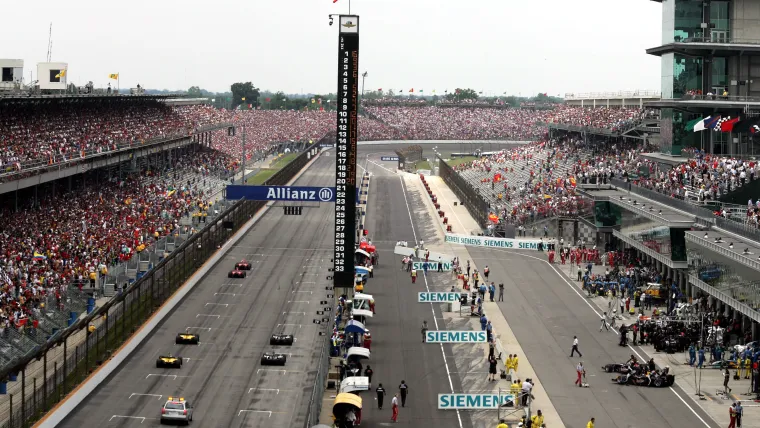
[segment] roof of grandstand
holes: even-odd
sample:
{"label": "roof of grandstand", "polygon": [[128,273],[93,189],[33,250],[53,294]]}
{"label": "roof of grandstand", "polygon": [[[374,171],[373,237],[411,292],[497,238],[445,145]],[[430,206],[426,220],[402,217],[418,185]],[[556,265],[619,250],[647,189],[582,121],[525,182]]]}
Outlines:
{"label": "roof of grandstand", "polygon": [[0,93],[0,102],[5,101],[43,100],[90,99],[123,99],[127,98],[134,99],[158,99],[181,98],[185,95],[177,94],[164,94],[160,95],[144,94],[30,94],[16,93],[6,94]]}

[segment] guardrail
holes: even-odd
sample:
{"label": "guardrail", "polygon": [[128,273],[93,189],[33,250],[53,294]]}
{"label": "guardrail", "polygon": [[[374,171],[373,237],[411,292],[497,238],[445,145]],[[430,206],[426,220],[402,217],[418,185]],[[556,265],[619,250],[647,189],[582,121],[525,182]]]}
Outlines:
{"label": "guardrail", "polygon": [[[112,354],[137,331],[140,327],[205,261],[266,203],[259,201],[250,201],[240,200],[200,231],[192,236],[158,264],[120,294],[70,327],[53,335],[33,354],[25,356],[13,365],[0,370],[0,377],[4,382],[15,381],[20,377],[21,387],[20,397],[9,393],[7,402],[0,402],[0,420],[3,428],[21,428],[29,426],[42,416],[87,378],[92,371],[109,359]],[[307,150],[267,180],[266,184],[283,185],[307,164],[309,150]],[[27,372],[34,373],[30,388]],[[36,364],[36,370],[30,370]],[[50,359],[54,360],[51,368]]]}
{"label": "guardrail", "polygon": [[33,175],[52,170],[70,167],[99,157],[110,156],[128,151],[137,148],[142,148],[166,143],[177,140],[191,137],[194,135],[225,128],[232,125],[229,123],[221,123],[223,124],[211,125],[194,129],[179,133],[162,136],[146,140],[138,140],[132,139],[128,141],[116,142],[111,150],[91,149],[77,153],[75,158],[71,159],[67,159],[64,155],[57,154],[45,161],[29,161],[21,163],[20,169],[10,165],[5,167],[4,172],[0,172],[0,182],[4,182]]}
{"label": "guardrail", "polygon": [[329,373],[330,347],[330,340],[326,340],[329,336],[329,327],[332,323],[323,323],[322,333],[323,343],[319,358],[317,361],[317,374],[309,401],[307,413],[304,424],[304,428],[310,428],[319,423],[324,393],[326,389],[326,381]]}

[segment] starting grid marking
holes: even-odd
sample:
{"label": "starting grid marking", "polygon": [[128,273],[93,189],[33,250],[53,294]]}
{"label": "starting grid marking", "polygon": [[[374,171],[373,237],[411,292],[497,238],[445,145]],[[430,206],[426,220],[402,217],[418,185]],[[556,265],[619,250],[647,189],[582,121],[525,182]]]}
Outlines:
{"label": "starting grid marking", "polygon": [[257,388],[253,387],[255,388],[249,388],[248,392],[249,394],[253,391],[275,391],[277,396],[281,391],[284,392],[290,392],[294,390],[286,389],[282,389],[262,388]]}
{"label": "starting grid marking", "polygon": [[185,331],[186,330],[187,331],[191,329],[197,329],[206,330],[210,332],[212,329],[213,328],[205,327],[198,327],[192,326],[190,327],[186,327]]}
{"label": "starting grid marking", "polygon": [[302,324],[291,324],[285,323],[287,324],[277,324],[277,327],[284,326],[298,326],[298,328],[301,328],[302,326]]}
{"label": "starting grid marking", "polygon": [[231,305],[235,305],[234,304],[220,303],[207,303],[203,306],[206,307],[210,305],[220,306],[224,306],[226,308]]}
{"label": "starting grid marking", "polygon": [[164,377],[170,377],[174,378],[171,380],[175,380],[178,378],[189,378],[190,376],[171,375],[167,374],[148,374],[145,379],[147,379],[151,377],[151,376]]}
{"label": "starting grid marking", "polygon": [[241,414],[246,413],[264,413],[268,414],[268,418],[271,418],[272,414],[284,414],[287,412],[277,412],[269,411],[257,410],[253,410],[243,409],[238,412],[238,416],[241,416]]}
{"label": "starting grid marking", "polygon": [[291,373],[293,374],[297,374],[302,372],[298,370],[273,369],[257,369],[257,374],[261,372],[279,372],[283,374]]}
{"label": "starting grid marking", "polygon": [[310,301],[296,300],[298,301],[289,301],[286,303],[305,303],[310,304]]}
{"label": "starting grid marking", "polygon": [[300,314],[304,316],[307,314],[304,312],[297,312],[289,311],[291,312],[285,311],[281,314],[285,315],[286,314]]}
{"label": "starting grid marking", "polygon": [[137,419],[141,420],[141,425],[146,419],[151,420],[157,420],[157,418],[145,417],[126,416],[122,415],[113,415],[109,420],[110,423],[114,418],[129,419]]}
{"label": "starting grid marking", "polygon": [[130,399],[134,396],[144,396],[157,397],[158,401],[159,400],[163,397],[163,395],[153,394],[133,393],[131,395],[130,393],[129,399]]}
{"label": "starting grid marking", "polygon": [[214,296],[221,295],[230,295],[234,297],[238,296],[239,295],[244,296],[247,294],[245,293],[231,293],[218,292],[214,293]]}

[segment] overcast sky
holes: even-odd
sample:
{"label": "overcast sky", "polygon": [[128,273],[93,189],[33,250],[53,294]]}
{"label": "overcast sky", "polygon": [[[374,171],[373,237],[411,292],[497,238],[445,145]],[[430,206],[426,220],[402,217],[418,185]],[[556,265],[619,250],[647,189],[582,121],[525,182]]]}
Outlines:
{"label": "overcast sky", "polygon": [[[92,79],[98,88],[108,84],[108,73],[121,73],[120,87],[142,86],[159,89],[184,89],[193,85],[213,91],[226,91],[234,81],[252,81],[258,88],[295,93],[334,93],[337,83],[337,25],[329,26],[327,14],[348,14],[348,0],[245,0],[183,1],[165,0],[118,2],[79,0],[75,2],[39,0],[32,3],[8,2],[3,7],[3,22],[0,26],[0,58],[24,59],[26,79],[46,57],[49,23],[53,22],[53,60],[69,63],[69,81],[81,85]],[[426,93],[466,86],[494,94],[534,95],[540,91],[551,94],[646,89],[659,90],[660,59],[646,54],[645,49],[659,45],[661,37],[661,4],[646,0],[534,0],[522,2],[499,0],[353,0],[351,13],[360,15],[360,70],[368,72],[365,89],[424,89]]]}

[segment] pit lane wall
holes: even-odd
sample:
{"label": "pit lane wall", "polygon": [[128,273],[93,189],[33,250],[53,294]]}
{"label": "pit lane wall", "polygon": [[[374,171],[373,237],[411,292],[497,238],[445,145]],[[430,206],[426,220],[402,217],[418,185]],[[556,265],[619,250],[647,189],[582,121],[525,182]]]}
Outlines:
{"label": "pit lane wall", "polygon": [[[0,379],[22,382],[21,394],[8,395],[4,406],[8,409],[2,417],[2,427],[27,427],[36,422],[35,427],[55,427],[127,358],[152,331],[194,287],[214,264],[237,242],[268,209],[265,202],[241,200],[223,213],[213,222],[194,235],[142,277],[133,283],[121,294],[67,329],[51,337],[36,353],[26,356],[13,366],[0,371]],[[289,185],[299,177],[319,155],[318,145],[314,145],[270,178],[265,185]],[[27,378],[26,369],[29,364],[40,359],[46,361],[42,373],[35,373],[33,383]],[[48,351],[63,347],[63,362],[48,363]],[[78,343],[68,339],[83,336]]]}

